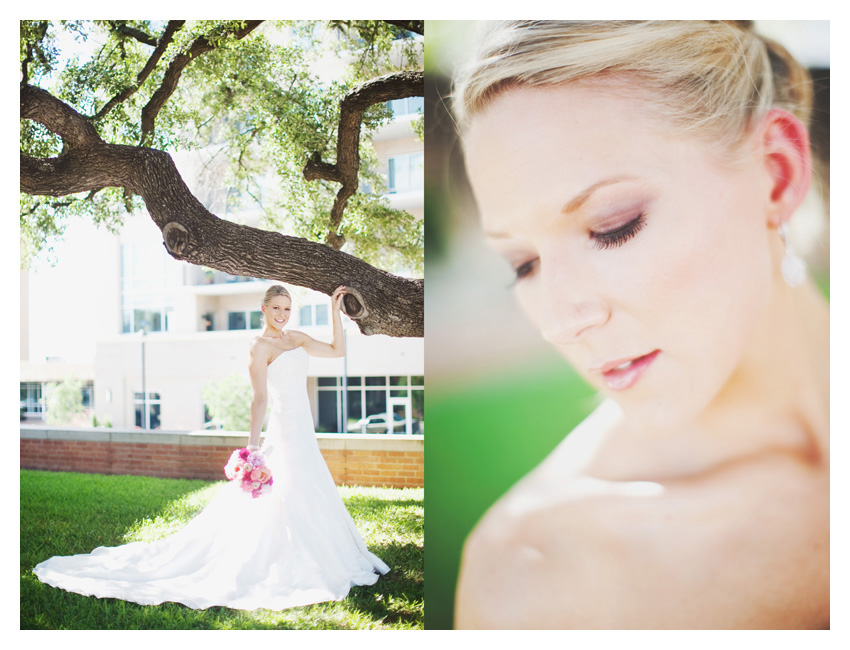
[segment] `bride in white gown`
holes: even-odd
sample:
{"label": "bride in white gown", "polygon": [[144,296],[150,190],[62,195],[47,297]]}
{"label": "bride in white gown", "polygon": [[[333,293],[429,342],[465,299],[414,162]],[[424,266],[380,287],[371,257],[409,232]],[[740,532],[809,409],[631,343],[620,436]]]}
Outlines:
{"label": "bride in white gown", "polygon": [[34,572],[42,582],[84,595],[117,598],[151,606],[172,600],[196,609],[218,606],[249,610],[261,608],[276,610],[345,598],[351,586],[374,584],[390,567],[368,551],[340,497],[317,444],[306,388],[308,355],[331,357],[345,354],[339,310],[345,287],[337,288],[332,297],[334,341],[328,345],[298,331],[283,331],[291,312],[291,299],[285,288],[277,284],[267,291],[263,304],[266,326],[262,335],[252,340],[250,370],[253,392],[249,447],[257,447],[269,393],[273,403],[263,446],[274,478],[272,493],[253,500],[233,482],[220,491],[207,507],[178,532],[156,542],[135,542],[117,547],[99,547],[89,554],[50,558],[35,567]]}

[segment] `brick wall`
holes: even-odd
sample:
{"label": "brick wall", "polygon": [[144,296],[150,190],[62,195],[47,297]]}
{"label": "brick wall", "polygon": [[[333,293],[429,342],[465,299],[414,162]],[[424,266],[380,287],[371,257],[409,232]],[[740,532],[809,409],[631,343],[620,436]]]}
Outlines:
{"label": "brick wall", "polygon": [[[98,428],[51,427],[44,425],[20,425],[20,467],[26,469],[112,474],[127,474],[179,478],[223,479],[223,468],[233,449],[247,445],[247,435],[231,432],[151,432]],[[367,486],[424,487],[424,441],[422,436],[392,436],[376,434],[316,434],[320,449],[337,484]]]}

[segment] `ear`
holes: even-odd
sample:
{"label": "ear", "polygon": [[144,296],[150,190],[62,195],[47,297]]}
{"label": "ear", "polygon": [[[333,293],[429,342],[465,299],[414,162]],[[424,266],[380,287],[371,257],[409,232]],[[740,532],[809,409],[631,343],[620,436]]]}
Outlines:
{"label": "ear", "polygon": [[782,109],[772,109],[764,118],[759,128],[761,149],[768,178],[769,195],[767,199],[768,213],[768,221],[772,227],[777,227],[788,220],[804,199],[808,191],[811,180],[812,164],[808,132],[806,128],[794,115]]}

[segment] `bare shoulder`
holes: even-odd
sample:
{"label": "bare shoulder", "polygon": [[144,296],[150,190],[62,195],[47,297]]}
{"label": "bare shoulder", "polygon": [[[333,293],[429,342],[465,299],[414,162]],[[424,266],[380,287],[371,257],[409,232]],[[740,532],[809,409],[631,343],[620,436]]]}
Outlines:
{"label": "bare shoulder", "polygon": [[249,348],[249,352],[252,363],[263,361],[266,365],[277,353],[277,349],[273,341],[263,336],[256,336],[251,339]]}
{"label": "bare shoulder", "polygon": [[617,483],[579,475],[558,477],[546,463],[526,477],[486,514],[465,545],[458,595],[456,626],[469,628],[650,629],[816,628],[829,626],[829,553],[828,472],[786,454],[768,454],[694,480],[665,484],[645,482]]}
{"label": "bare shoulder", "polygon": [[[495,504],[485,515],[467,539],[463,552],[456,610],[456,627],[464,629],[565,629],[581,627],[581,609],[586,606],[596,583],[590,573],[605,567],[615,537],[605,538],[604,528],[599,525],[605,518],[601,511],[587,507],[585,502],[563,497],[575,483],[571,478],[557,488],[561,498],[545,487],[546,480],[532,473]],[[590,549],[595,557],[587,557]]]}

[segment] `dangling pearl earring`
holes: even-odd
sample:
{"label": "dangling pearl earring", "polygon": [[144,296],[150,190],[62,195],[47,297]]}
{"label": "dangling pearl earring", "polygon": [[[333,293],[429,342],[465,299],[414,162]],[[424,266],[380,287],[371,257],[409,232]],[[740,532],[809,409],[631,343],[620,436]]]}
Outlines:
{"label": "dangling pearl earring", "polygon": [[800,257],[796,255],[787,241],[784,224],[780,224],[777,229],[778,233],[782,240],[785,248],[785,253],[781,262],[781,270],[782,276],[786,283],[792,288],[802,284],[806,276],[806,264]]}

